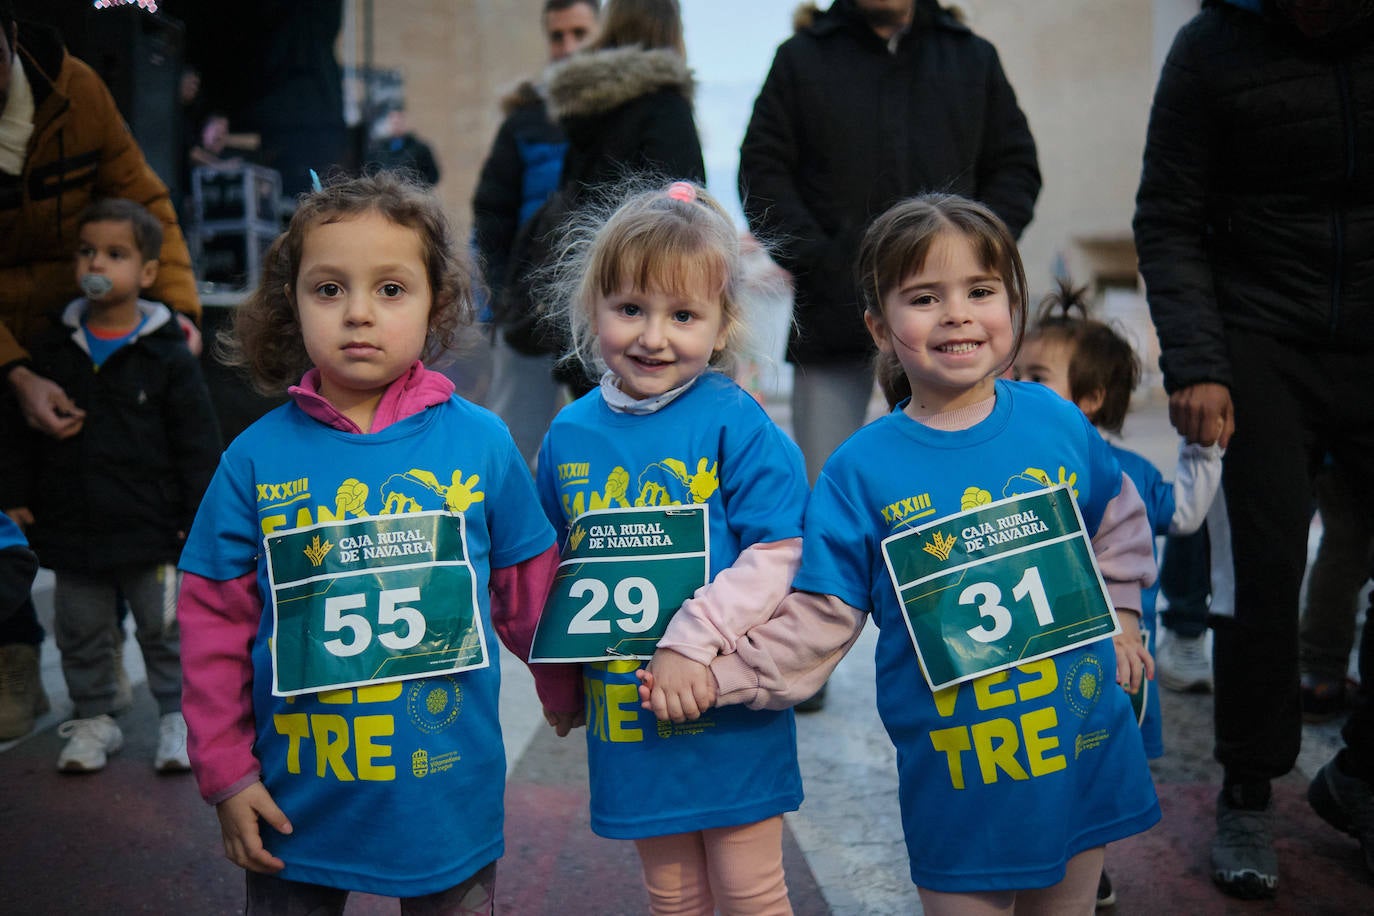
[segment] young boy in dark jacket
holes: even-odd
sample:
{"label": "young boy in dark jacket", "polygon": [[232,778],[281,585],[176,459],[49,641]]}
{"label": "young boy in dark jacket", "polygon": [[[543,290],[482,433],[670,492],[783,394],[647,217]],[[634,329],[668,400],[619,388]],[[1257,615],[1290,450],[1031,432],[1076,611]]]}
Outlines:
{"label": "young boy in dark jacket", "polygon": [[29,540],[43,565],[55,570],[55,635],[76,717],[58,728],[68,740],[57,761],[64,772],[96,772],[123,743],[122,733],[110,715],[116,710],[112,615],[119,593],[129,601],[161,723],[155,766],[161,771],[189,770],[180,705],[181,675],[175,609],[178,581],[176,562],[200,499],[217,464],[221,442],[208,392],[196,360],[169,308],[138,296],[156,280],[162,238],[160,222],[141,206],[125,199],[107,199],[90,206],[79,219],[75,274],[85,296],[69,302],[52,328],[35,339],[30,352],[34,370],[58,383],[77,406],[80,429],[63,440],[27,431],[20,468],[2,479],[19,488],[3,501],[13,517],[29,524]]}

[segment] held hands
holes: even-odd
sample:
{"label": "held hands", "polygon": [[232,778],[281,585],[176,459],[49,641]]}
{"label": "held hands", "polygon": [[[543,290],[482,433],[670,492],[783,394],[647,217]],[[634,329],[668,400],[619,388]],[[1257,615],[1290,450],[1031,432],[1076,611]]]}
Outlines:
{"label": "held hands", "polygon": [[1154,676],[1154,661],[1143,641],[1139,628],[1139,616],[1137,612],[1118,609],[1122,632],[1113,638],[1116,659],[1118,684],[1129,693],[1133,694],[1142,688],[1144,680],[1152,680]]}
{"label": "held hands", "polygon": [[226,858],[243,869],[263,874],[274,874],[284,868],[284,862],[267,851],[263,845],[259,823],[260,818],[282,835],[293,833],[292,825],[276,804],[262,783],[257,782],[216,805],[216,811],[220,822]]}
{"label": "held hands", "polygon": [[575,713],[556,712],[546,708],[543,712],[547,724],[554,728],[558,737],[566,737],[572,730],[586,725],[585,708]]}
{"label": "held hands", "polygon": [[1219,443],[1223,449],[1227,447],[1235,429],[1233,406],[1229,390],[1226,386],[1216,383],[1199,383],[1177,390],[1169,397],[1169,417],[1174,428],[1188,442],[1208,446]]}
{"label": "held hands", "polygon": [[657,719],[677,723],[694,720],[714,705],[716,698],[715,678],[709,668],[670,649],[661,648],[656,650],[648,666],[636,672],[640,682],[639,691],[642,708],[653,712]]}

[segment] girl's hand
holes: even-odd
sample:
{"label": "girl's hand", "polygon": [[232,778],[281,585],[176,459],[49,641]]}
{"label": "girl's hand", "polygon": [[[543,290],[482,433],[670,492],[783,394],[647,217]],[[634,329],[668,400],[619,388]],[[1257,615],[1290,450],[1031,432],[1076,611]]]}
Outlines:
{"label": "girl's hand", "polygon": [[1113,638],[1117,667],[1117,683],[1128,692],[1134,694],[1141,688],[1144,680],[1152,680],[1154,676],[1154,661],[1144,644],[1139,628],[1139,614],[1133,611],[1118,609],[1118,618],[1121,624],[1122,632]]}
{"label": "girl's hand", "polygon": [[639,672],[642,707],[653,712],[658,720],[678,723],[694,720],[714,705],[716,697],[715,679],[708,666],[692,660],[670,649],[657,649],[647,668]]}
{"label": "girl's hand", "polygon": [[586,722],[584,709],[574,713],[557,712],[544,708],[543,713],[547,724],[554,728],[558,737],[566,737],[573,729],[585,726]]}
{"label": "girl's hand", "polygon": [[263,874],[274,874],[282,870],[285,863],[264,848],[259,825],[259,818],[281,834],[293,833],[292,825],[276,804],[262,783],[257,782],[216,805],[216,811],[220,822],[226,858],[241,868]]}

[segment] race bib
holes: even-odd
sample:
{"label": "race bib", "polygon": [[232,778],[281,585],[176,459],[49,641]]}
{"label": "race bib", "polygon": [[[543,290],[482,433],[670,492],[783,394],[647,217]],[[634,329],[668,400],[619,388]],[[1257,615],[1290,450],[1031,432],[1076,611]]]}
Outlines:
{"label": "race bib", "polygon": [[1118,633],[1119,625],[1070,488],[1060,486],[978,507],[887,538],[881,543],[887,567],[927,683],[935,690],[1081,646]]}
{"label": "race bib", "polygon": [[650,658],[673,613],[709,579],[708,506],[690,506],[592,510],[580,515],[572,527],[552,592],[536,631],[530,662],[598,661],[625,658]]}
{"label": "race bib", "polygon": [[273,608],[273,695],[284,696],[451,673],[488,666],[489,662],[476,590],[476,576],[468,557],[464,516],[441,510],[325,523],[275,532],[264,538]]}

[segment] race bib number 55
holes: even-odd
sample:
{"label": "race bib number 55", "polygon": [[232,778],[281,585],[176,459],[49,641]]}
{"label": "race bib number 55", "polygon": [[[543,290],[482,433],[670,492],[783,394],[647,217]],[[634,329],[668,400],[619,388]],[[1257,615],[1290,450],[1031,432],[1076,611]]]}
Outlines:
{"label": "race bib number 55", "polygon": [[476,577],[468,558],[464,516],[440,511],[370,517],[275,532],[264,538],[273,603],[273,694],[283,696],[457,672],[489,665],[476,591]]}
{"label": "race bib number 55", "polygon": [[933,690],[1058,653],[1116,634],[1120,628],[1071,490],[1062,486],[978,507],[887,538],[882,545],[887,567],[927,682]]}

